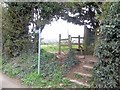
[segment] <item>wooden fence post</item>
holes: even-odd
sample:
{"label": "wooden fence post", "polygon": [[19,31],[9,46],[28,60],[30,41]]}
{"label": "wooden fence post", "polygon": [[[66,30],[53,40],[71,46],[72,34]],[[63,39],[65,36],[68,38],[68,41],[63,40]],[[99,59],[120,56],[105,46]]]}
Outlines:
{"label": "wooden fence post", "polygon": [[59,34],[59,54],[61,54],[61,34]]}
{"label": "wooden fence post", "polygon": [[69,51],[70,51],[72,47],[71,40],[71,35],[68,35],[68,43]]}

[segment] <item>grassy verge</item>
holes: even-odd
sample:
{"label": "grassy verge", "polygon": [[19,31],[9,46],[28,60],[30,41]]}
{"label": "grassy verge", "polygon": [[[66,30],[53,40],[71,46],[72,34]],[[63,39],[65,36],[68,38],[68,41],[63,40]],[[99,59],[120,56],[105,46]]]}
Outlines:
{"label": "grassy verge", "polygon": [[[49,52],[58,52],[59,51],[59,47],[58,44],[51,44],[47,45],[41,45],[41,48]],[[61,49],[61,51],[66,52],[68,52],[68,46],[62,46]],[[76,45],[72,45],[72,48],[76,48],[77,50],[78,46]]]}
{"label": "grassy verge", "polygon": [[[22,83],[31,87],[46,88],[52,87],[53,88],[59,88],[66,87],[73,88],[78,87],[77,85],[70,82],[66,79],[63,78],[63,72],[62,74],[63,66],[59,64],[61,63],[54,59],[56,58],[55,57],[54,54],[50,53],[50,51],[56,51],[56,49],[52,48],[52,49],[49,47],[44,47],[46,46],[42,47],[41,52],[41,72],[39,76],[37,73],[37,63],[38,57],[37,59],[37,54],[32,54],[32,55],[24,53],[21,56],[9,59],[10,60],[3,60],[3,66],[2,68],[4,73],[5,73],[11,77],[15,77],[20,79],[24,82]],[[70,63],[66,62],[65,62],[67,66],[66,65],[67,70],[70,66]],[[71,60],[66,60],[69,61]]]}
{"label": "grassy verge", "polygon": [[[58,52],[59,50],[59,46],[56,44],[52,44],[48,45],[41,45],[41,48],[49,52]],[[68,47],[66,46],[62,46],[61,49],[61,51],[67,52],[68,51]]]}

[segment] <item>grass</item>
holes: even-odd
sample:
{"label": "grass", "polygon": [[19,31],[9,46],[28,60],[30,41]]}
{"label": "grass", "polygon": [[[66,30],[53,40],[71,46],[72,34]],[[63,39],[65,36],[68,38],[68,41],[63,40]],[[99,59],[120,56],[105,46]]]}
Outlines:
{"label": "grass", "polygon": [[[59,51],[59,47],[58,44],[50,44],[48,45],[40,45],[42,46],[40,47],[48,52],[58,52]],[[68,52],[68,46],[62,46],[61,49],[61,51],[66,52]],[[76,48],[77,50],[78,46],[76,45],[72,45],[72,48]]]}
{"label": "grass", "polygon": [[[48,45],[41,45],[41,48],[49,52],[58,52],[59,50],[59,46],[56,44],[52,44]],[[61,51],[67,52],[68,51],[68,47],[66,46],[62,46],[61,49]]]}
{"label": "grass", "polygon": [[11,77],[15,77],[20,78],[23,82],[23,84],[33,87],[44,88],[50,88],[50,87],[54,88],[71,87],[69,88],[78,87],[77,85],[70,82],[66,79],[63,79],[62,68],[59,64],[61,62],[56,61],[55,58],[54,54],[50,53],[50,51],[53,52],[53,51],[57,51],[57,48],[53,47],[55,46],[48,45],[44,45],[42,46],[41,47],[41,73],[39,76],[37,73],[37,59],[38,61],[37,53],[32,55],[24,53],[21,56],[9,59],[10,60],[3,60],[3,66],[2,68],[4,73],[5,73]]}
{"label": "grass", "polygon": [[69,81],[66,79],[62,79],[62,75],[61,72],[58,72],[54,73],[54,77],[49,81],[48,80],[43,78],[42,76],[37,74],[37,72],[33,72],[35,73],[32,73],[28,75],[27,75],[22,79],[24,82],[26,84],[31,86],[31,85],[38,88],[50,88],[50,87],[54,88],[58,87],[57,88],[65,87],[71,85]]}
{"label": "grass", "polygon": [[4,67],[3,72],[5,73],[11,77],[17,77],[15,76],[19,74],[21,70],[18,68],[14,68],[14,71],[13,68],[12,66],[11,68],[12,64],[10,63],[8,63],[2,66]]}

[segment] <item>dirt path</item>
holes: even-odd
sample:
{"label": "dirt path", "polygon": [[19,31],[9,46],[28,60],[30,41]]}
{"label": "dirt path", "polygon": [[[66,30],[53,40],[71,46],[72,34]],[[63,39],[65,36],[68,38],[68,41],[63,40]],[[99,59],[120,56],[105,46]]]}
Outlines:
{"label": "dirt path", "polygon": [[0,85],[0,89],[3,88],[25,88],[25,86],[22,86],[19,80],[11,78],[10,78],[4,74],[3,75],[0,71],[0,83],[1,81]]}
{"label": "dirt path", "polygon": [[94,60],[95,58],[94,57],[89,55],[88,57],[88,55],[84,58],[79,57],[81,58],[78,57],[78,59],[80,62],[78,65],[74,66],[66,76],[72,78],[75,73],[73,72],[80,72],[86,74],[90,73],[89,74],[91,73],[90,70],[86,71],[83,66],[84,65],[93,66],[94,64],[85,63],[90,61],[88,60]]}
{"label": "dirt path", "polygon": [[[94,56],[90,55],[84,55],[86,56],[82,55],[78,55],[80,54],[76,55],[76,61],[77,59],[80,63],[75,66],[72,68],[71,69],[65,76],[65,78],[66,78],[72,82],[77,84],[81,86],[91,87],[90,86],[90,84],[91,80],[90,82],[92,75],[92,70],[94,65],[97,61],[97,60]],[[61,61],[65,61],[64,60],[67,55],[63,53],[61,54],[55,54],[57,59],[57,60]]]}
{"label": "dirt path", "polygon": [[[80,63],[72,68],[68,74],[66,74],[66,77],[70,79],[68,80],[72,80],[71,81],[80,85],[81,85],[85,86],[90,87],[89,82],[90,78],[92,75],[92,69],[94,65],[97,61],[96,62],[96,58],[91,55],[86,55],[85,58],[80,58],[82,57],[78,55],[77,58],[78,61],[79,59]],[[79,75],[79,78],[75,77],[75,75]]]}

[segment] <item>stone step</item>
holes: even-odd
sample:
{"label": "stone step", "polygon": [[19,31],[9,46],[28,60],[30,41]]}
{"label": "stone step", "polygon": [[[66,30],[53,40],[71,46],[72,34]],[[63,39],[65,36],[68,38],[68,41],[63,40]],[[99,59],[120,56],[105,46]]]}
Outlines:
{"label": "stone step", "polygon": [[93,64],[97,62],[97,60],[87,60],[84,62],[89,63],[93,63]]}
{"label": "stone step", "polygon": [[83,82],[72,79],[67,78],[70,82],[75,83],[82,86],[90,87],[90,85],[86,83],[83,83]]}
{"label": "stone step", "polygon": [[89,60],[88,63],[93,64],[94,64],[98,61],[96,60]]}
{"label": "stone step", "polygon": [[83,55],[77,55],[75,56],[79,59],[85,59],[85,56]]}
{"label": "stone step", "polygon": [[88,60],[90,61],[85,61],[83,62],[84,64],[90,66],[88,65],[93,66],[94,66],[94,64],[98,61],[94,60]]}
{"label": "stone step", "polygon": [[92,75],[90,74],[86,74],[78,72],[75,72],[75,74],[77,74],[83,77],[92,77]]}
{"label": "stone step", "polygon": [[93,66],[85,65],[83,65],[83,68],[88,71],[91,71],[93,68]]}
{"label": "stone step", "polygon": [[96,63],[98,61],[96,60],[89,60],[89,62],[93,62]]}

